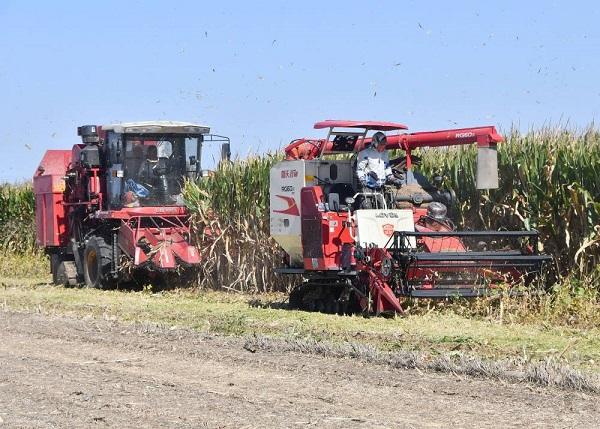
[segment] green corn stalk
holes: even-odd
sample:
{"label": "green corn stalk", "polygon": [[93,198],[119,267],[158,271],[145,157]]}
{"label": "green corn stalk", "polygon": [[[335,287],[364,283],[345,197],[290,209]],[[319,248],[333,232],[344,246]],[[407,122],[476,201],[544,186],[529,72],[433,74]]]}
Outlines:
{"label": "green corn stalk", "polygon": [[217,288],[225,286],[239,290],[260,292],[290,289],[293,279],[283,279],[275,275],[274,268],[281,266],[283,259],[283,252],[269,235],[269,174],[271,166],[282,158],[277,155],[267,154],[260,157],[252,157],[221,165],[211,177],[187,182],[184,188],[184,196],[191,213],[197,242],[205,259],[200,270],[199,281],[202,286]]}
{"label": "green corn stalk", "polygon": [[545,128],[522,135],[513,129],[507,135],[506,141],[499,146],[499,161],[500,189],[488,191],[479,191],[475,188],[474,177],[476,162],[476,147],[451,148],[445,151],[425,151],[423,171],[430,174],[437,170],[445,172],[448,185],[456,191],[459,204],[458,219],[461,226],[475,228],[538,229],[541,233],[542,250],[554,256],[561,274],[566,274],[574,267],[582,274],[589,272],[600,262],[599,252],[600,240],[600,133],[592,128],[579,132],[558,128]]}
{"label": "green corn stalk", "polygon": [[[458,204],[452,212],[460,227],[476,229],[538,229],[541,234],[541,250],[554,256],[560,273],[575,275],[582,278],[597,270],[600,260],[600,131],[592,127],[581,131],[547,127],[522,134],[513,128],[506,133],[506,141],[499,145],[500,189],[480,192],[475,187],[476,150],[474,146],[423,150],[421,172],[430,177],[436,172],[445,175],[445,185],[456,191]],[[281,265],[282,252],[269,236],[269,171],[271,166],[282,158],[280,154],[265,154],[221,165],[211,177],[185,183],[184,194],[192,215],[197,241],[206,257],[199,276],[200,285],[250,291],[282,290],[290,287],[293,281],[274,276],[273,268]],[[34,251],[34,199],[31,184],[11,185],[0,185],[0,251],[21,253]]]}
{"label": "green corn stalk", "polygon": [[22,253],[33,252],[35,249],[35,236],[34,195],[30,184],[14,185],[0,184],[0,251],[15,253]]}

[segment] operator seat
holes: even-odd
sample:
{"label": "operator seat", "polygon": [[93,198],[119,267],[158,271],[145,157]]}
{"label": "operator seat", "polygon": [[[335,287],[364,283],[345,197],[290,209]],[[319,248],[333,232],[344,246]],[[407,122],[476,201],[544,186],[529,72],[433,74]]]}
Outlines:
{"label": "operator seat", "polygon": [[329,205],[329,209],[333,211],[343,211],[347,210],[346,198],[354,196],[355,192],[353,188],[350,184],[344,183],[335,183],[337,184],[328,185],[324,191],[326,194],[326,198]]}

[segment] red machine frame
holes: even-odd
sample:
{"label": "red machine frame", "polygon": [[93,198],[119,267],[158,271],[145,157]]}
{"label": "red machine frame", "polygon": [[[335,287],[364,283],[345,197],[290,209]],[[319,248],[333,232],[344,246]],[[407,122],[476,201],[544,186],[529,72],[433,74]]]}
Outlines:
{"label": "red machine frame", "polygon": [[[106,288],[131,279],[131,270],[122,270],[124,260],[130,261],[129,267],[146,274],[170,272],[200,264],[202,257],[197,247],[192,244],[188,209],[183,206],[158,205],[138,207],[114,206],[107,197],[110,177],[124,173],[110,168],[110,146],[107,142],[109,131],[122,138],[116,145],[124,145],[126,135],[172,136],[192,136],[200,140],[198,154],[200,159],[201,141],[217,141],[223,144],[222,155],[229,160],[229,138],[209,135],[209,128],[193,124],[160,121],[155,122],[131,123],[105,127],[90,125],[77,129],[85,143],[74,145],[71,150],[53,150],[47,151],[33,177],[34,191],[36,198],[36,213],[37,243],[51,256],[51,269],[55,283],[74,285],[84,282],[89,286]],[[200,175],[199,162],[196,168]]]}

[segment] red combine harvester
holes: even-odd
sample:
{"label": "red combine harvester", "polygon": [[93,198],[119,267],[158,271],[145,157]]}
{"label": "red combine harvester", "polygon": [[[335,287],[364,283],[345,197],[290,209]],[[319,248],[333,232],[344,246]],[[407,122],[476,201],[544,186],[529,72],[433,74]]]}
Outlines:
{"label": "red combine harvester", "polygon": [[77,128],[83,143],[74,145],[71,150],[50,150],[46,152],[33,177],[36,207],[37,242],[50,256],[54,283],[72,286],[84,283],[89,287],[108,288],[133,279],[136,274],[157,278],[158,274],[178,271],[199,264],[202,258],[198,250],[190,241],[189,217],[181,194],[184,178],[197,178],[208,173],[201,169],[202,145],[209,142],[221,142],[221,159],[229,159],[230,147],[228,138],[209,134],[209,127],[184,122],[159,121],[115,124],[104,126],[88,125]]}
{"label": "red combine harvester", "polygon": [[275,165],[270,172],[270,233],[286,252],[288,265],[277,270],[280,274],[301,274],[305,280],[290,294],[290,307],[335,313],[364,312],[402,312],[399,296],[439,298],[455,296],[476,297],[498,285],[530,281],[550,257],[537,254],[538,231],[457,231],[446,210],[456,205],[454,193],[441,187],[442,177],[436,177],[431,183],[413,168],[420,160],[411,152],[418,148],[478,144],[477,189],[498,188],[497,146],[502,139],[493,126],[428,132],[391,134],[386,136],[386,149],[402,150],[405,155],[391,161],[393,176],[391,186],[386,185],[375,191],[365,192],[357,178],[357,153],[371,143],[370,132],[388,132],[408,129],[405,125],[386,122],[330,120],[314,124],[315,129],[329,129],[326,139],[297,139],[285,148],[286,159]]}

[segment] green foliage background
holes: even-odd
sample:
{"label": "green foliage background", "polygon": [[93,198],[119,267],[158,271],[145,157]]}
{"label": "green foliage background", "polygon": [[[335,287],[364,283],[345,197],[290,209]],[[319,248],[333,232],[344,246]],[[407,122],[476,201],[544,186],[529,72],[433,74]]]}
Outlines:
{"label": "green foliage background", "polygon": [[[595,284],[599,282],[600,242],[600,132],[593,128],[580,132],[559,128],[546,128],[523,134],[513,130],[499,147],[499,165],[500,189],[478,192],[475,183],[477,149],[473,145],[422,151],[423,163],[420,170],[428,176],[438,173],[445,175],[445,185],[456,192],[458,205],[453,211],[460,227],[475,229],[537,229],[541,232],[540,250],[555,257],[555,271],[562,276],[574,276]],[[204,228],[211,225],[221,232],[223,238],[209,248],[215,265],[208,269],[213,275],[204,277],[210,285],[231,284],[245,290],[280,290],[290,285],[273,274],[272,268],[280,263],[282,255],[275,243],[268,235],[269,225],[268,212],[269,168],[282,157],[270,154],[260,157],[253,157],[222,166],[211,178],[187,185],[185,190],[188,205],[194,214],[200,239],[205,241]]]}
{"label": "green foliage background", "polygon": [[[514,131],[509,132],[506,141],[499,146],[500,189],[478,192],[475,187],[476,147],[459,147],[422,151],[423,164],[420,170],[430,177],[434,172],[445,175],[445,184],[456,192],[459,205],[454,211],[458,225],[475,229],[538,229],[541,233],[542,250],[554,256],[558,273],[582,278],[592,275],[597,284],[600,258],[600,132],[593,128],[578,132],[562,128],[545,128],[524,134]],[[274,275],[273,268],[281,264],[283,254],[268,235],[269,226],[268,211],[269,169],[282,156],[268,154],[235,161],[222,166],[210,177],[197,182],[188,182],[185,188],[185,197],[192,214],[198,241],[207,259],[201,270],[200,283],[206,286],[259,291],[287,289],[293,280],[284,280]],[[0,186],[0,251],[12,253],[34,252],[34,198],[30,184]]]}
{"label": "green foliage background", "polygon": [[35,233],[34,196],[31,184],[12,185],[6,184],[0,184],[0,250],[7,252],[22,253],[35,251]]}

